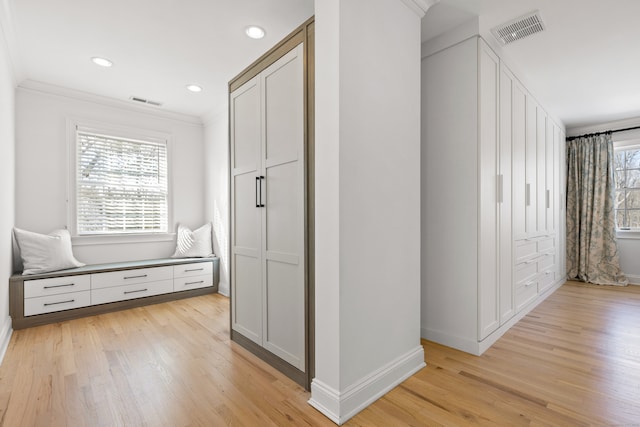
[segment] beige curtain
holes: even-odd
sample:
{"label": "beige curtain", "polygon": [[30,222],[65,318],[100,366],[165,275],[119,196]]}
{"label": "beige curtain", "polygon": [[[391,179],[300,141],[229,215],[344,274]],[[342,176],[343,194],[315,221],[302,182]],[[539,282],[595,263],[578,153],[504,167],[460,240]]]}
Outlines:
{"label": "beige curtain", "polygon": [[604,285],[627,285],[628,281],[620,268],[615,230],[614,203],[613,150],[611,133],[578,138],[567,141],[567,271],[569,279]]}

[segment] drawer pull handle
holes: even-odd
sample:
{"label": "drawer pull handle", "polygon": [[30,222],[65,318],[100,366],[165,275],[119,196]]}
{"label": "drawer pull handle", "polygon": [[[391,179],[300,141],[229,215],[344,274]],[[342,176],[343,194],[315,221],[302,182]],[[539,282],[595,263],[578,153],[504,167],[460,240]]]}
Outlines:
{"label": "drawer pull handle", "polygon": [[204,268],[196,268],[194,269],[186,269],[184,270],[185,272],[200,271],[204,270]]}
{"label": "drawer pull handle", "polygon": [[75,299],[71,299],[71,300],[64,301],[51,303],[44,303],[44,307],[49,306],[61,304],[71,303],[75,302]]}
{"label": "drawer pull handle", "polygon": [[74,286],[75,284],[73,283],[69,283],[71,284],[64,284],[56,285],[44,286],[44,289],[49,289],[63,287]]}
{"label": "drawer pull handle", "polygon": [[526,289],[527,288],[534,284],[534,282],[530,282],[526,284],[525,285]]}
{"label": "drawer pull handle", "polygon": [[145,292],[149,290],[146,288],[144,289],[129,291],[124,291],[125,296],[127,294],[142,292]]}
{"label": "drawer pull handle", "polygon": [[147,277],[147,275],[148,274],[142,274],[144,275],[129,276],[125,276],[124,279],[142,278]]}
{"label": "drawer pull handle", "polygon": [[190,282],[186,282],[185,285],[189,285],[196,284],[204,283],[204,280],[199,280],[201,281]]}

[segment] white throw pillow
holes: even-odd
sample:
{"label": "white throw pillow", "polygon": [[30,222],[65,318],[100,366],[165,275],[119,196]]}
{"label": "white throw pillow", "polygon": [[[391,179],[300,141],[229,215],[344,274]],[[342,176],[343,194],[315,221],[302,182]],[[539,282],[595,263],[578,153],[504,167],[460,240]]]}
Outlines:
{"label": "white throw pillow", "polygon": [[180,224],[178,226],[176,245],[176,250],[172,257],[173,258],[206,257],[213,255],[212,246],[212,227],[211,223],[208,223],[193,231],[186,227]]}
{"label": "white throw pillow", "polygon": [[63,229],[54,231],[48,235],[22,230],[14,227],[13,232],[16,239],[23,265],[23,275],[43,273],[84,266],[84,264],[76,260],[73,255],[70,235],[68,231]]}

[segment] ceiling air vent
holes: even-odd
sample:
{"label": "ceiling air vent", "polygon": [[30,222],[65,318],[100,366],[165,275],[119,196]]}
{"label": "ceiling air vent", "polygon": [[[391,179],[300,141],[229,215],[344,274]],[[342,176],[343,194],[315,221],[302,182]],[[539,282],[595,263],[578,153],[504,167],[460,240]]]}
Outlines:
{"label": "ceiling air vent", "polygon": [[161,106],[162,104],[161,102],[150,100],[138,97],[132,96],[129,99],[133,101],[145,104],[156,106]]}
{"label": "ceiling air vent", "polygon": [[491,31],[495,38],[503,45],[505,45],[545,30],[545,26],[538,11],[536,10],[513,20],[491,29]]}

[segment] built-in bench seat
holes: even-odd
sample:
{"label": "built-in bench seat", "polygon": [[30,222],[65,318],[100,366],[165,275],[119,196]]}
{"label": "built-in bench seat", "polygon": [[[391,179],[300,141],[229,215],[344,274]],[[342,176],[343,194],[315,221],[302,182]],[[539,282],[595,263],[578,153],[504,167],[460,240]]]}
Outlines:
{"label": "built-in bench seat", "polygon": [[19,329],[135,307],[217,292],[219,280],[219,257],[205,258],[161,259],[93,265],[47,273],[30,275],[17,274],[10,277],[9,286],[9,306],[13,329]]}

